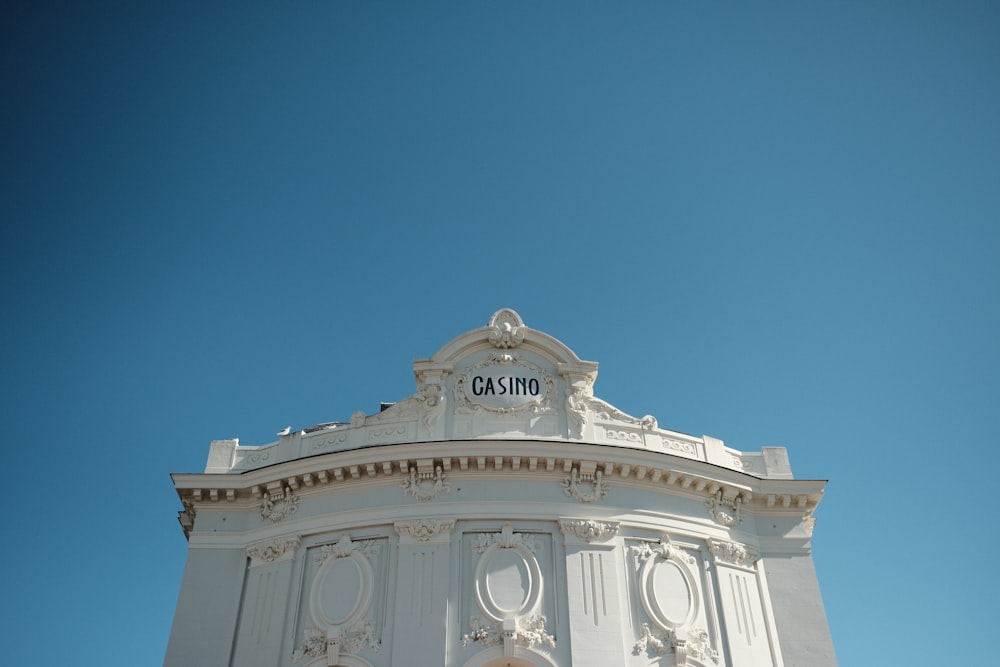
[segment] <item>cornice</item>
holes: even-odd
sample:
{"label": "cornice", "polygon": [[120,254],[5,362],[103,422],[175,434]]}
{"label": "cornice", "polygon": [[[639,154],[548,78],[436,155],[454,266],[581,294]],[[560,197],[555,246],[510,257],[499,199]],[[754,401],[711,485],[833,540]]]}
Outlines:
{"label": "cornice", "polygon": [[266,517],[277,522],[293,512],[302,494],[311,495],[326,489],[392,481],[417,503],[447,495],[452,476],[469,474],[528,478],[545,475],[558,481],[568,497],[583,503],[604,504],[604,491],[625,485],[698,498],[705,502],[712,517],[723,526],[736,527],[742,512],[811,515],[821,498],[826,481],[765,479],[700,461],[651,452],[590,443],[556,443],[545,441],[470,440],[372,447],[309,457],[243,473],[215,474],[176,474],[171,476],[185,508],[180,517],[186,534],[190,531],[197,508],[215,504],[259,504]]}

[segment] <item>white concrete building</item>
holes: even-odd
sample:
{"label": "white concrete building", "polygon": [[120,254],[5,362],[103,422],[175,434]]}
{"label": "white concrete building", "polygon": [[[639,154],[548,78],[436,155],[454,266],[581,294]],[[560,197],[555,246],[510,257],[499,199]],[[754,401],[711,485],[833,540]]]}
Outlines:
{"label": "white concrete building", "polygon": [[355,412],[347,423],[328,423],[284,434],[272,445],[245,448],[235,440],[213,441],[204,474],[174,474],[189,552],[165,663],[170,667],[566,666],[827,667],[837,664],[810,553],[813,515],[826,482],[794,479],[784,447],[744,453],[708,436],[695,437],[661,428],[653,417],[632,417],[593,395],[598,364],[582,360],[555,338],[525,326],[516,312],[501,309],[486,326],[456,337],[430,358],[415,361],[416,393],[374,415]]}

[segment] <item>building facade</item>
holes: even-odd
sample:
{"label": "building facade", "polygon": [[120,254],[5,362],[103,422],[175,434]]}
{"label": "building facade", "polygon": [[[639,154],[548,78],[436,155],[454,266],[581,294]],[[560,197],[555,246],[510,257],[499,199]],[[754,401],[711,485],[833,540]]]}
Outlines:
{"label": "building facade", "polygon": [[593,395],[598,364],[581,360],[557,339],[526,326],[516,312],[504,308],[486,326],[456,337],[430,358],[414,362],[415,394],[374,414],[286,433],[274,444],[248,448],[233,440],[212,441],[205,473],[172,475],[184,508],[179,517],[190,547],[165,663],[168,667],[386,667],[393,665],[464,667],[590,666],[833,667],[836,661],[810,552],[813,516],[826,482],[794,479],[784,447],[742,453],[709,436],[695,437],[661,428],[653,417],[632,417]]}

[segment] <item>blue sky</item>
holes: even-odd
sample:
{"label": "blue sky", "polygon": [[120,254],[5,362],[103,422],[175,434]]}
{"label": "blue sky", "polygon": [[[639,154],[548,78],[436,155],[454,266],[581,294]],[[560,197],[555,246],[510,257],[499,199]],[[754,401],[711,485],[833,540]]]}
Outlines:
{"label": "blue sky", "polygon": [[998,543],[992,473],[1000,429],[1000,39],[1000,7],[991,2],[543,3],[23,3],[0,9],[0,221],[0,384],[6,467],[4,663],[36,661],[53,652],[77,666],[155,665],[162,662],[186,553],[169,473],[202,471],[211,439],[239,437],[244,445],[272,442],[276,430],[347,418],[413,392],[412,363],[507,306],[601,367],[595,393],[629,413],[655,415],[664,428],[716,436],[743,450],[785,444],[798,477],[831,480],[818,514],[814,556],[841,665],[916,664],[990,664],[998,583],[989,573]]}

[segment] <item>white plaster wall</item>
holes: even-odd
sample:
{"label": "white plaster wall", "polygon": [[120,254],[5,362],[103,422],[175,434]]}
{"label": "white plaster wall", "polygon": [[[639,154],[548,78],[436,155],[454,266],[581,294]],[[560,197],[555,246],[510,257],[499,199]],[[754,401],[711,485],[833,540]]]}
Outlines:
{"label": "white plaster wall", "polygon": [[242,595],[243,580],[246,569],[247,557],[245,548],[193,548],[189,550],[165,661],[165,667],[217,667],[229,665]]}
{"label": "white plaster wall", "polygon": [[769,555],[760,560],[765,573],[782,655],[785,667],[835,667],[837,663],[833,644],[811,555],[804,553],[789,555]]}

